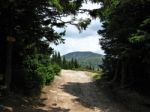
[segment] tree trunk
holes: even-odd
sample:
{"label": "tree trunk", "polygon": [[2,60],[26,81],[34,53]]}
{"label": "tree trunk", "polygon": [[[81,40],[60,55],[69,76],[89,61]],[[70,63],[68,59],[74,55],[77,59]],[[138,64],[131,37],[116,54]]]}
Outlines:
{"label": "tree trunk", "polygon": [[8,48],[6,56],[6,65],[5,78],[5,84],[7,88],[7,91],[10,92],[10,87],[12,72],[12,47],[13,47],[12,43],[8,43]]}
{"label": "tree trunk", "polygon": [[119,72],[120,64],[118,59],[116,65],[114,69],[116,69],[114,71],[114,75],[111,81],[109,82],[112,83],[113,83],[117,80]]}
{"label": "tree trunk", "polygon": [[126,72],[127,68],[127,64],[125,60],[121,62],[123,63],[122,64],[121,75],[120,84],[121,88],[124,88],[125,84],[126,75],[127,71]]}

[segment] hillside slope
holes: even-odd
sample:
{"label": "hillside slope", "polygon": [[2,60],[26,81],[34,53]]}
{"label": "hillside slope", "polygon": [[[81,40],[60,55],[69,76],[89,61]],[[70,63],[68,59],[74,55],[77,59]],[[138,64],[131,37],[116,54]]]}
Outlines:
{"label": "hillside slope", "polygon": [[91,52],[73,52],[69,53],[63,56],[67,59],[65,60],[71,60],[73,57],[73,59],[77,59],[78,63],[83,67],[89,66],[90,65],[95,68],[98,68],[98,65],[101,64],[102,64],[102,59],[104,56],[103,55]]}

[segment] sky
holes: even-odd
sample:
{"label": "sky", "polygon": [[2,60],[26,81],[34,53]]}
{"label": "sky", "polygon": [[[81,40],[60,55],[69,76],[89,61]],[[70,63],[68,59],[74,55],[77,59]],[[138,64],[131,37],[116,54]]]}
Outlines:
{"label": "sky", "polygon": [[[63,38],[65,39],[65,43],[64,44],[60,44],[56,46],[57,45],[52,44],[52,48],[54,48],[54,50],[59,51],[61,55],[63,55],[71,52],[80,51],[89,51],[101,54],[104,54],[103,50],[102,50],[100,45],[99,44],[99,38],[100,40],[101,36],[97,34],[97,32],[100,28],[101,30],[101,24],[100,19],[94,19],[90,22],[92,23],[87,27],[87,29],[80,32],[79,31],[75,26],[71,25],[67,25],[66,30],[66,34]],[[94,4],[88,3],[90,4],[83,4],[82,8],[84,9],[88,9],[99,8],[100,6],[100,4]],[[85,13],[83,14],[79,14],[77,18],[83,18],[88,17],[90,16]],[[54,29],[58,32],[60,32],[63,30],[61,29],[56,28]],[[69,17],[65,18],[64,19],[64,20],[68,20],[71,18]]]}

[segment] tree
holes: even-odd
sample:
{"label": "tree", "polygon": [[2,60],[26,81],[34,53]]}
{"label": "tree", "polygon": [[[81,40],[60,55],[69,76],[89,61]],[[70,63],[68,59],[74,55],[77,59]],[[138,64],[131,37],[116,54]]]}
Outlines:
{"label": "tree", "polygon": [[[97,10],[103,23],[103,29],[98,31],[98,33],[104,37],[100,40],[100,45],[101,43],[103,49],[105,50],[106,56],[104,60],[104,71],[107,77],[111,82],[116,83],[116,82],[122,87],[131,85],[131,84],[136,86],[141,83],[141,85],[145,83],[148,83],[150,79],[148,78],[150,74],[149,73],[147,68],[150,66],[150,64],[147,57],[149,56],[149,51],[150,47],[148,46],[149,42],[149,36],[150,32],[148,27],[149,21],[150,11],[150,1],[144,0],[137,0],[133,1],[129,0],[125,1],[117,0],[108,0],[104,1],[100,1],[102,2],[102,8],[99,10]],[[148,61],[143,61],[146,60]]]}
{"label": "tree", "polygon": [[[12,76],[12,77],[14,85],[19,76],[19,74],[22,74],[24,66],[24,61],[28,55],[29,56],[32,57],[33,54],[36,59],[36,55],[39,54],[49,55],[52,53],[52,49],[49,47],[49,43],[54,42],[52,43],[58,44],[64,41],[61,37],[65,33],[63,32],[59,33],[55,32],[54,27],[62,27],[66,25],[64,24],[71,24],[75,25],[80,29],[85,29],[88,24],[91,23],[89,19],[81,21],[77,25],[75,15],[80,12],[82,13],[87,10],[84,10],[78,9],[82,6],[83,0],[75,0],[77,1],[67,0],[63,1],[59,0],[25,0],[19,1],[21,0],[7,0],[3,1],[0,1],[0,53],[2,54],[0,57],[1,64],[0,65],[2,74],[5,74],[5,82],[7,86],[8,89],[9,87],[11,82],[11,78],[9,82],[8,78]],[[12,56],[11,56],[7,54],[9,46],[7,39],[9,40],[8,37],[13,37],[16,41],[12,45],[12,49],[9,50],[12,52]],[[61,17],[65,17],[69,15],[74,15],[72,20],[68,21],[62,21]],[[6,61],[8,58],[8,63],[7,65],[13,65],[7,68],[6,66]],[[8,72],[8,68],[12,68],[12,71]],[[6,67],[7,69],[4,68]]]}
{"label": "tree", "polygon": [[64,69],[67,69],[68,68],[66,59],[65,58],[64,56],[62,60],[62,65],[60,66]]}
{"label": "tree", "polygon": [[79,68],[80,66],[76,58],[74,61],[74,66],[75,68]]}

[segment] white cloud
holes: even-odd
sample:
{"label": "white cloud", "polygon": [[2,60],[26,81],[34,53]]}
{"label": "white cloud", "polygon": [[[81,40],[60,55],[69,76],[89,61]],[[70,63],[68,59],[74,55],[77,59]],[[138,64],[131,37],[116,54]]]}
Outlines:
{"label": "white cloud", "polygon": [[58,50],[62,55],[65,54],[70,53],[68,52],[81,51],[90,51],[102,54],[104,54],[104,52],[100,49],[99,40],[100,36],[98,35],[92,35],[94,36],[89,36],[85,38],[67,38],[65,42],[65,44],[61,44],[57,46],[53,45],[53,46],[57,52]]}
{"label": "white cloud", "polygon": [[92,4],[90,1],[87,5],[86,3],[83,4],[81,9],[88,9],[92,10],[93,9],[97,9],[101,7],[101,5],[97,3],[96,5],[96,3]]}
{"label": "white cloud", "polygon": [[[65,38],[84,38],[88,36],[96,35],[98,30],[101,29],[101,24],[99,20],[100,19],[94,19],[96,20],[92,20],[90,25],[88,26],[86,30],[83,30],[80,34],[79,31],[76,27],[72,25],[68,25],[66,29],[66,33]],[[61,30],[56,30],[59,31]]]}
{"label": "white cloud", "polygon": [[[66,31],[66,35],[62,38],[66,39],[65,42],[65,44],[61,44],[57,46],[53,45],[52,46],[55,50],[60,52],[61,54],[62,55],[63,55],[70,52],[79,51],[90,51],[102,54],[104,54],[103,50],[102,50],[100,45],[99,44],[99,38],[102,38],[97,33],[98,30],[101,29],[101,24],[99,19],[94,19],[96,20],[92,20],[90,25],[89,25],[85,31],[82,31],[82,33],[79,33],[78,29],[74,26],[70,25],[67,25]],[[83,9],[93,9],[100,8],[100,4],[93,4],[89,3],[91,4],[83,4],[82,10]],[[77,18],[86,18],[90,16],[86,14],[85,14],[81,15],[78,15]],[[62,31],[64,30],[56,28],[54,29],[58,32]],[[67,18],[65,19],[67,20],[71,18],[69,17]]]}

